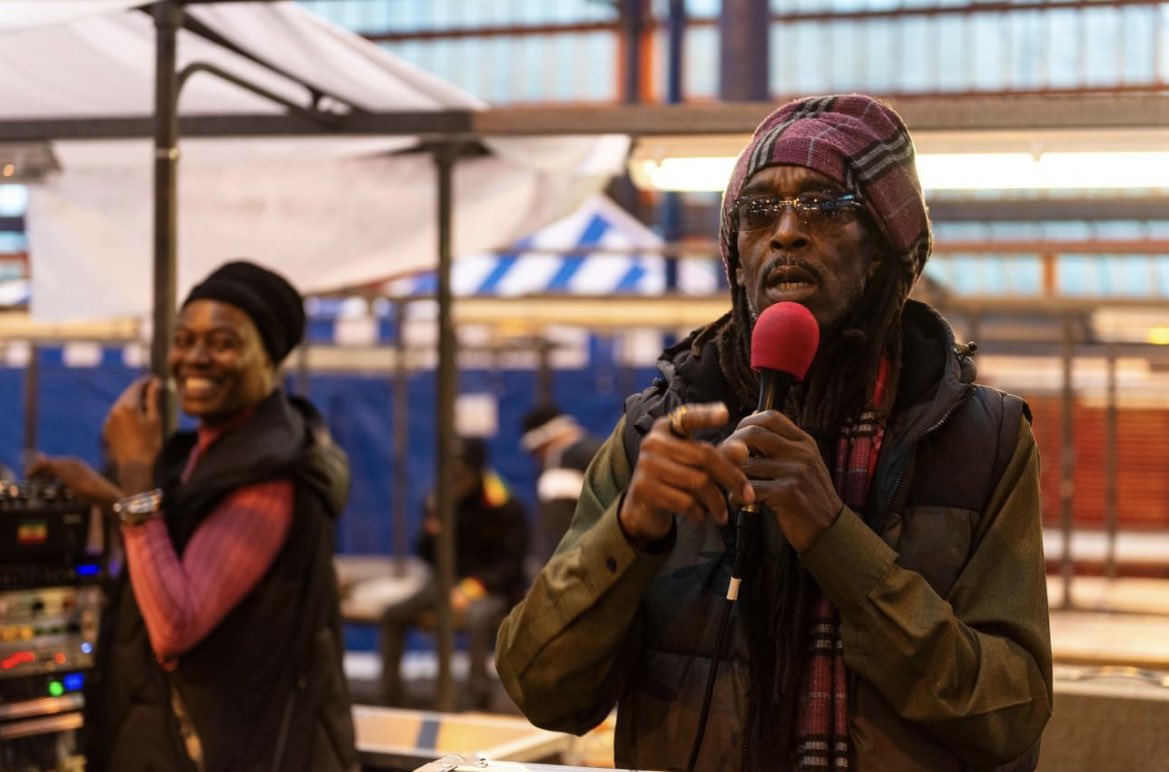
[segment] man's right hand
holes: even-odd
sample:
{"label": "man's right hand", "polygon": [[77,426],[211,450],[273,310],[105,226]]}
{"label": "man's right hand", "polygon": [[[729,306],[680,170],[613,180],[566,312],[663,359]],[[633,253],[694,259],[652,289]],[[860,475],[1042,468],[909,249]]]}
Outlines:
{"label": "man's right hand", "polygon": [[27,478],[42,477],[49,477],[59,481],[79,497],[90,501],[106,509],[112,508],[113,503],[125,495],[122,490],[83,461],[74,457],[51,457],[38,454],[27,466],[25,473]]}
{"label": "man's right hand", "polygon": [[727,524],[728,515],[724,492],[729,491],[733,504],[742,505],[754,502],[754,491],[739,465],[748,455],[747,447],[739,441],[729,441],[717,446],[688,437],[695,431],[722,427],[729,419],[729,409],[721,403],[688,404],[678,423],[682,436],[677,436],[671,429],[669,416],[658,418],[642,442],[633,475],[619,514],[621,525],[634,543],[643,546],[666,537],[672,531],[674,514],[683,516],[698,524],[709,518],[721,525]]}

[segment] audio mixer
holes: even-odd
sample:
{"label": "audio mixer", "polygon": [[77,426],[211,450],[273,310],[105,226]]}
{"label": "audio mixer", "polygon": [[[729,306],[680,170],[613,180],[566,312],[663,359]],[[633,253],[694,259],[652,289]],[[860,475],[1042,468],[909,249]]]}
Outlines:
{"label": "audio mixer", "polygon": [[84,768],[79,743],[85,682],[94,665],[103,594],[100,585],[104,569],[99,539],[93,539],[91,504],[73,496],[66,488],[49,482],[0,482],[0,772],[73,772]]}

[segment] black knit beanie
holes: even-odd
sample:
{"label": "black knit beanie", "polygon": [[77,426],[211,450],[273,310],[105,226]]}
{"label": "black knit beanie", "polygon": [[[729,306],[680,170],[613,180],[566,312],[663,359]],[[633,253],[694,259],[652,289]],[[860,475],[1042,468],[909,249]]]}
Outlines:
{"label": "black knit beanie", "polygon": [[239,260],[226,263],[215,270],[192,289],[183,303],[183,307],[195,300],[203,299],[219,301],[238,307],[252,319],[274,366],[279,364],[303,337],[305,325],[304,305],[302,296],[283,276],[251,262]]}

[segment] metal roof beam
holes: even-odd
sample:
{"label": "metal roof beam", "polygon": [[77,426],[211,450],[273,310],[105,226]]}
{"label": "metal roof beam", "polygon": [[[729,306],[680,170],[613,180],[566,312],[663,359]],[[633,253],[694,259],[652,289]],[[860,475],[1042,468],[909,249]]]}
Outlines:
{"label": "metal roof beam", "polygon": [[[392,135],[421,135],[433,138],[465,138],[499,136],[630,134],[634,136],[749,134],[775,105],[771,103],[730,103],[726,104],[620,105],[580,107],[498,108],[483,111],[457,110],[343,114],[331,130],[294,115],[266,114],[204,115],[180,117],[180,129],[182,136],[276,136],[313,134]],[[914,132],[1064,129],[1115,129],[1162,128],[1169,124],[1169,95],[1117,95],[1109,96],[979,96],[947,97],[927,96],[897,99],[895,105]],[[117,139],[152,136],[153,118],[94,116],[89,118],[0,121],[0,141],[31,141],[51,139]]]}
{"label": "metal roof beam", "polygon": [[[1169,126],[1169,95],[1116,95],[1102,96],[939,96],[903,97],[892,101],[913,132],[1098,128],[1127,129]],[[750,134],[776,103],[749,103],[662,105],[629,105],[590,107],[498,108],[474,114],[475,129],[483,135],[584,134],[619,133],[638,135]]]}
{"label": "metal roof beam", "polygon": [[[179,116],[179,130],[182,137],[248,137],[310,135],[410,135],[432,137],[452,137],[470,134],[473,130],[470,110],[342,114],[327,129],[319,122],[295,115],[281,114],[231,114]],[[147,138],[153,136],[154,119],[150,117],[96,117],[88,118],[0,121],[0,142],[64,140]]]}
{"label": "metal roof beam", "polygon": [[1169,205],[1165,197],[1143,196],[1139,197],[1090,197],[1035,199],[992,199],[940,200],[929,198],[930,217],[934,222],[1006,222],[1135,220],[1169,220]]}

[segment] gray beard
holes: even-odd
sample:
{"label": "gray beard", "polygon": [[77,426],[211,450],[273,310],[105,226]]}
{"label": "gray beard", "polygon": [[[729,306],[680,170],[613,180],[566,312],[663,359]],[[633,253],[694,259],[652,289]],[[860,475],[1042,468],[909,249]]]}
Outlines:
{"label": "gray beard", "polygon": [[[829,320],[823,325],[821,330],[822,338],[826,337],[837,329],[849,312],[864,296],[868,288],[868,276],[862,275],[857,282],[856,290],[851,304],[844,309],[838,318]],[[761,312],[750,293],[744,292],[746,299],[748,314],[753,328]]]}

